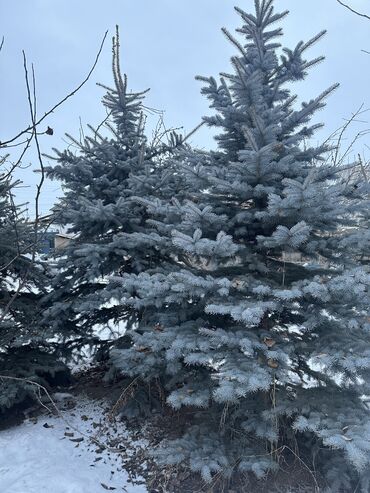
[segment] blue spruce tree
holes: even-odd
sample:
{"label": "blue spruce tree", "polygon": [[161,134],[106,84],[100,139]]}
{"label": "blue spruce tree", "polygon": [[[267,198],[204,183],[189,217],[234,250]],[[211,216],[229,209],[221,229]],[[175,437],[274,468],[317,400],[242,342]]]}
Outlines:
{"label": "blue spruce tree", "polygon": [[[102,100],[109,117],[97,128],[90,126],[91,136],[86,136],[81,143],[69,135],[73,147],[48,158],[56,160],[56,164],[46,170],[50,178],[61,182],[64,194],[54,207],[53,217],[56,222],[64,226],[73,238],[69,245],[56,252],[56,274],[50,294],[44,300],[52,306],[45,311],[44,322],[46,327],[61,334],[62,340],[60,350],[63,355],[79,354],[80,348],[89,345],[95,355],[104,359],[112,339],[122,336],[121,343],[125,343],[123,327],[132,325],[136,319],[136,313],[131,307],[120,305],[106,288],[108,276],[125,273],[139,273],[158,261],[151,248],[156,241],[156,236],[146,235],[144,243],[141,238],[146,232],[145,222],[147,218],[146,208],[131,198],[136,195],[152,197],[160,193],[164,196],[179,193],[181,180],[171,170],[172,162],[165,157],[182,144],[181,137],[174,132],[163,132],[167,138],[166,142],[158,134],[151,143],[145,135],[146,109],[143,101],[146,92],[134,93],[129,91],[126,76],[121,74],[119,62],[119,37],[118,30],[113,40],[113,67],[114,89],[102,86],[108,91]],[[106,334],[101,336],[102,328]]]}
{"label": "blue spruce tree", "polygon": [[[231,60],[233,72],[221,74],[219,83],[212,77],[198,77],[216,114],[203,118],[209,126],[219,129],[218,150],[209,152],[186,150],[176,157],[186,192],[170,201],[139,196],[134,200],[147,208],[146,231],[137,240],[161,260],[137,272],[115,276],[106,289],[120,302],[121,310],[136,311],[136,323],[126,332],[132,347],[118,347],[111,352],[112,363],[124,374],[148,382],[159,381],[165,390],[168,405],[177,410],[198,410],[183,437],[165,443],[156,453],[162,464],[185,463],[209,482],[215,473],[230,477],[235,471],[253,473],[260,478],[277,469],[279,456],[294,449],[322,470],[330,492],[351,491],[357,482],[368,492],[370,476],[370,416],[362,396],[369,394],[370,345],[369,293],[370,275],[361,260],[370,232],[363,230],[363,242],[356,242],[365,206],[362,194],[352,192],[338,178],[340,169],[326,164],[327,145],[312,146],[309,140],[321,125],[309,123],[336,85],[299,107],[288,86],[305,78],[307,72],[324,58],[306,59],[306,51],[323,36],[323,32],[292,50],[278,44],[283,29],[274,25],[288,13],[274,13],[272,0],[256,0],[254,15],[237,8],[243,23],[238,31],[242,36],[241,42],[223,30],[238,52]],[[156,239],[149,246],[146,235]]]}

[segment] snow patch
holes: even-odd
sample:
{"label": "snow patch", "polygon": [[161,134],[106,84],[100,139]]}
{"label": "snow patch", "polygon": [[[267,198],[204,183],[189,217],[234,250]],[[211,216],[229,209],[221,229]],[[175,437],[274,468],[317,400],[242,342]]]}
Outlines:
{"label": "snow patch", "polygon": [[[0,432],[0,493],[103,493],[107,491],[130,493],[148,493],[144,484],[133,484],[123,466],[120,454],[101,449],[87,438],[73,429],[77,428],[84,434],[106,442],[107,436],[105,432],[108,427],[110,434],[110,441],[124,437],[123,443],[126,456],[130,455],[133,449],[146,446],[143,442],[136,442],[131,438],[123,423],[115,423],[112,431],[112,426],[107,424],[104,412],[104,403],[80,399],[75,408],[62,413],[63,418],[45,414],[35,419],[31,419],[19,426]],[[135,481],[142,482],[141,478],[135,477]]]}

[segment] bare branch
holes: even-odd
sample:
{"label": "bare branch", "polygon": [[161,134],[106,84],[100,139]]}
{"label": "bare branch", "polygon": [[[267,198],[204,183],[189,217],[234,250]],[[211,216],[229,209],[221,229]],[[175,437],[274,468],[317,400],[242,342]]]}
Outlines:
{"label": "bare branch", "polygon": [[[24,145],[21,154],[17,160],[11,164],[10,169],[5,171],[0,177],[1,181],[9,178],[15,169],[20,166],[23,158],[33,141],[35,142],[41,177],[36,189],[35,204],[35,219],[33,225],[34,237],[32,243],[27,246],[27,250],[31,247],[31,259],[22,279],[20,279],[17,288],[0,314],[0,322],[3,321],[8,314],[13,303],[27,284],[32,267],[35,262],[37,250],[40,241],[39,234],[40,212],[39,205],[42,188],[45,180],[45,170],[42,158],[42,154],[38,138],[39,135],[47,134],[51,134],[52,130],[48,128],[45,132],[37,133],[37,126],[42,122],[54,111],[83,87],[91,76],[98,62],[107,36],[108,31],[106,31],[102,40],[94,62],[90,70],[85,78],[74,90],[69,93],[44,114],[41,118],[37,119],[37,109],[36,86],[34,68],[32,64],[32,92],[28,72],[27,61],[25,53],[23,50],[23,62],[31,124],[25,129],[12,138],[4,142],[0,142],[0,149],[8,146],[8,144],[15,143],[10,146]],[[19,244],[17,246],[18,253],[5,267],[3,266],[0,270],[4,270],[23,254]],[[22,142],[17,142],[19,138],[26,134],[30,135]],[[0,51],[4,42],[4,37],[0,44]],[[6,159],[2,159],[0,164],[4,163]],[[18,236],[17,241],[19,242]]]}
{"label": "bare branch", "polygon": [[[11,165],[10,169],[0,176],[0,180],[4,180],[9,179],[15,169],[19,167],[26,153],[30,146],[33,139],[33,135],[32,135],[26,140],[25,145],[18,159],[13,163]],[[1,145],[0,143],[0,147],[1,149]]]}
{"label": "bare branch", "polygon": [[100,130],[103,126],[109,119],[112,113],[112,110],[108,111],[107,110],[107,115],[97,127],[96,129],[93,129],[95,135],[94,138],[96,139],[97,136]]}
{"label": "bare branch", "polygon": [[350,117],[342,128],[339,134],[337,141],[336,150],[334,160],[334,165],[336,165],[338,160],[339,151],[340,149],[343,136],[347,129],[355,119],[362,111],[363,107],[363,103],[358,110],[353,113],[351,117]]}
{"label": "bare branch", "polygon": [[97,64],[101,54],[108,32],[106,31],[103,38],[94,62],[89,72],[83,81],[73,90],[69,93],[57,103],[40,118],[25,129],[20,132],[15,136],[7,140],[0,143],[0,148],[5,147],[9,144],[15,141],[23,135],[33,130],[34,126],[38,126],[52,113],[60,106],[70,98],[76,94],[87,82],[90,78]]}
{"label": "bare branch", "polygon": [[35,141],[38,159],[40,167],[41,177],[39,182],[36,187],[35,206],[34,236],[34,245],[32,251],[32,262],[35,261],[38,239],[38,231],[40,215],[39,205],[39,201],[43,184],[45,180],[45,172],[37,132],[37,122],[36,124],[37,106],[36,89],[35,74],[33,64],[32,67],[32,100],[31,97],[31,90],[28,77],[27,62],[25,53],[23,50],[23,56],[25,76],[31,120],[33,124],[32,131],[32,135]]}
{"label": "bare branch", "polygon": [[337,2],[341,5],[346,8],[353,13],[361,17],[362,17],[366,18],[370,20],[370,16],[366,14],[362,13],[359,12],[354,9],[350,6],[346,4],[342,1],[341,0],[337,0]]}
{"label": "bare branch", "polygon": [[[19,295],[21,291],[26,285],[31,271],[35,262],[38,242],[39,212],[39,200],[42,188],[45,178],[45,174],[36,129],[36,106],[37,98],[36,100],[35,78],[34,69],[32,65],[32,80],[33,86],[32,97],[31,94],[31,89],[28,74],[27,61],[25,53],[23,50],[23,60],[24,70],[28,101],[31,119],[33,125],[30,130],[32,130],[30,140],[34,139],[36,144],[38,158],[40,163],[41,177],[39,184],[38,182],[35,200],[35,210],[34,233],[34,242],[31,254],[31,261],[23,276],[19,281],[17,288],[9,300],[1,314],[0,318],[0,322],[3,321],[9,312],[11,306]],[[19,250],[19,244],[18,246],[18,252]]]}
{"label": "bare branch", "polygon": [[185,142],[194,134],[205,124],[205,121],[203,121],[200,123],[192,130],[186,135],[184,137],[182,141],[183,143]]}

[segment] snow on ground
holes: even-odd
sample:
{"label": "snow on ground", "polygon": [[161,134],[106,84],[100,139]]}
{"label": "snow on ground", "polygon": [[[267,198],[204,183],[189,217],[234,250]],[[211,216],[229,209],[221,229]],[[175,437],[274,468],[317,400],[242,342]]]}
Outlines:
{"label": "snow on ground", "polygon": [[[36,418],[32,418],[21,425],[0,432],[0,493],[102,493],[109,491],[128,493],[148,493],[144,484],[132,484],[126,470],[122,468],[122,458],[119,454],[102,449],[87,438],[78,433],[74,428],[89,436],[93,436],[102,442],[107,443],[106,422],[104,411],[104,402],[81,399],[74,409],[61,412],[64,419],[46,413]],[[142,448],[146,445],[131,438],[123,423],[118,422],[113,427],[109,424],[110,442],[114,441],[114,437],[124,437],[123,443],[125,448],[124,455],[130,456],[134,448]],[[139,482],[140,478],[134,478]]]}

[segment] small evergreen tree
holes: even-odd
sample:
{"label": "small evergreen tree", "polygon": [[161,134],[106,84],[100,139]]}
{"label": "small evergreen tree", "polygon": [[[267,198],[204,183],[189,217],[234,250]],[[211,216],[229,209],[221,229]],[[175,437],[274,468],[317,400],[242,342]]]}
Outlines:
{"label": "small evergreen tree", "polygon": [[37,399],[37,392],[31,381],[47,386],[57,381],[59,377],[68,378],[67,368],[56,359],[54,345],[47,340],[43,331],[40,327],[41,307],[41,299],[45,294],[49,283],[47,266],[36,254],[36,243],[41,239],[41,231],[23,217],[22,210],[14,204],[13,189],[18,182],[11,183],[11,177],[5,172],[0,179],[0,413],[28,398]]}
{"label": "small evergreen tree", "polygon": [[207,153],[186,150],[177,166],[187,184],[188,195],[172,201],[135,199],[147,207],[146,231],[141,240],[146,245],[146,234],[157,235],[151,250],[161,261],[138,272],[126,272],[112,280],[108,288],[121,302],[122,310],[136,310],[138,324],[127,331],[133,346],[112,350],[112,362],[126,375],[149,381],[160,379],[166,391],[168,404],[175,409],[186,407],[199,410],[187,432],[181,439],[167,442],[157,453],[164,464],[187,463],[209,481],[214,473],[229,475],[235,470],[255,473],[259,478],[277,467],[276,458],[284,448],[298,442],[301,452],[309,451],[326,475],[330,491],[352,491],[351,481],[360,479],[364,493],[369,489],[370,439],[369,412],[361,397],[369,393],[370,352],[369,347],[369,272],[358,262],[364,242],[359,245],[352,241],[357,233],[364,201],[337,179],[338,169],[325,164],[326,145],[311,146],[310,139],[321,125],[309,123],[336,85],[299,108],[287,85],[305,77],[308,70],[323,59],[305,60],[306,52],[324,33],[319,34],[306,43],[301,42],[292,50],[281,47],[277,40],[282,34],[282,28],[272,26],[288,13],[274,14],[272,0],[256,0],[254,16],[236,8],[244,23],[238,31],[245,40],[240,42],[224,29],[225,34],[239,52],[232,60],[233,72],[223,74],[219,83],[213,78],[198,77],[207,84],[203,92],[209,99],[216,115],[204,118],[208,125],[219,128],[218,150]]}

